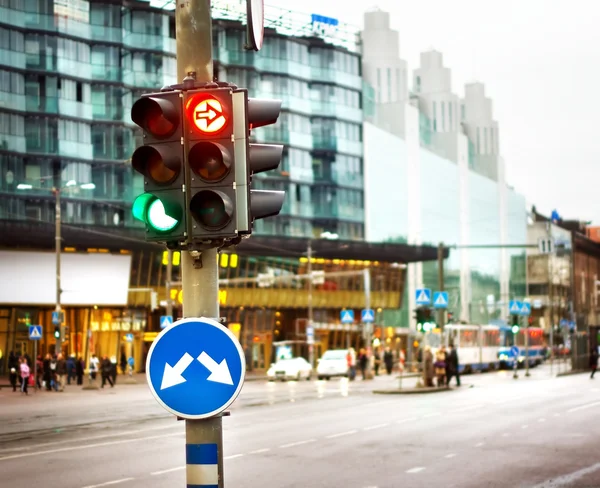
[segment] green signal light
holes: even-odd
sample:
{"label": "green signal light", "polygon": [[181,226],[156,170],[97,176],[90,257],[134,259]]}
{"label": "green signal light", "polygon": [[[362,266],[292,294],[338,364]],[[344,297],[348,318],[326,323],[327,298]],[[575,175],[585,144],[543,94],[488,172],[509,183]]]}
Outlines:
{"label": "green signal light", "polygon": [[147,212],[147,223],[157,231],[166,232],[172,230],[178,225],[179,221],[166,214],[164,204],[158,199],[156,199],[150,203]]}
{"label": "green signal light", "polygon": [[133,217],[145,223],[157,232],[167,232],[172,230],[179,224],[179,220],[167,215],[164,205],[159,198],[149,193],[145,193],[137,197],[133,203],[132,210]]}
{"label": "green signal light", "polygon": [[512,328],[512,332],[513,334],[517,334],[519,331],[519,326],[517,325],[513,325]]}

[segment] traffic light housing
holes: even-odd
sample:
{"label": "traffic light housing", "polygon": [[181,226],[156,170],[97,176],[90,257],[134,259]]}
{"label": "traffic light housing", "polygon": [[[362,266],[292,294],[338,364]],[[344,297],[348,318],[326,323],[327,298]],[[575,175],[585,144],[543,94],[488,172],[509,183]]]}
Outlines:
{"label": "traffic light housing", "polygon": [[54,328],[54,335],[55,339],[60,339],[61,335],[61,330],[60,332],[61,326],[59,325],[55,325]]}
{"label": "traffic light housing", "polygon": [[215,240],[232,239],[238,236],[236,219],[237,201],[236,174],[238,170],[239,158],[243,156],[244,134],[243,126],[237,120],[236,108],[243,110],[243,97],[232,87],[189,90],[184,93],[185,129],[185,145],[187,168],[189,172],[189,219],[191,241],[209,243]]}
{"label": "traffic light housing", "polygon": [[134,217],[146,224],[146,241],[163,242],[174,244],[185,239],[187,234],[186,223],[185,165],[183,147],[183,119],[181,91],[172,90],[144,95],[133,104],[131,111],[131,117],[134,123],[141,127],[144,133],[144,144],[135,150],[132,156],[132,166],[136,171],[144,176],[144,192],[135,199],[132,210]]}
{"label": "traffic light housing", "polygon": [[285,197],[285,191],[267,190],[256,190],[251,188],[253,175],[259,173],[277,169],[281,162],[283,154],[283,145],[249,143],[251,130],[276,123],[281,111],[281,100],[267,99],[255,99],[246,97],[248,92],[244,92],[245,96],[246,140],[246,155],[245,159],[246,169],[243,182],[239,182],[244,195],[241,196],[247,207],[247,220],[238,222],[242,233],[251,234],[254,220],[278,215],[283,205]]}
{"label": "traffic light housing", "polygon": [[427,332],[435,328],[435,322],[433,317],[433,313],[431,309],[427,307],[420,307],[415,310],[415,317],[417,324],[417,331],[422,332]]}
{"label": "traffic light housing", "polygon": [[511,315],[511,329],[513,334],[517,334],[519,332],[520,326],[520,317],[517,315]]}

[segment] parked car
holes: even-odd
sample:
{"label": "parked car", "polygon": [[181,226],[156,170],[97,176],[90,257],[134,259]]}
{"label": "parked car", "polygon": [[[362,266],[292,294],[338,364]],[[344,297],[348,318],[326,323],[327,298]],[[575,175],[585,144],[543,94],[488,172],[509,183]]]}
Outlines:
{"label": "parked car", "polygon": [[269,381],[280,380],[301,380],[303,379],[310,380],[312,376],[312,367],[303,357],[297,357],[296,358],[280,359],[275,363],[271,364],[270,368],[268,369],[267,374]]}
{"label": "parked car", "polygon": [[319,360],[317,367],[317,375],[318,379],[327,379],[338,376],[348,376],[347,353],[348,351],[344,349],[340,349],[336,350],[327,350]]}

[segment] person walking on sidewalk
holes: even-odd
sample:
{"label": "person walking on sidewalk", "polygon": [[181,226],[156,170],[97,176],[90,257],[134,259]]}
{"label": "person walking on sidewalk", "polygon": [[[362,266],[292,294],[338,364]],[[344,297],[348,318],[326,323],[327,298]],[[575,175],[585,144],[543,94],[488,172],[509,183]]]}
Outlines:
{"label": "person walking on sidewalk", "polygon": [[19,375],[19,360],[16,354],[11,350],[8,360],[9,376],[10,383],[13,389],[13,392],[16,392],[17,386],[17,382]]}
{"label": "person walking on sidewalk", "polygon": [[103,389],[107,381],[114,388],[114,384],[111,379],[112,367],[112,363],[108,357],[104,356],[102,360],[100,368],[101,368],[101,373],[102,381],[101,386]]}
{"label": "person walking on sidewalk", "polygon": [[448,355],[446,363],[447,381],[447,386],[450,386],[450,382],[453,376],[456,376],[456,381],[457,387],[460,387],[459,362],[459,358],[455,347],[451,342],[450,346],[450,351]]}
{"label": "person walking on sidewalk", "polygon": [[593,379],[597,368],[599,355],[597,349],[596,350],[595,348],[591,350],[590,357],[590,366],[592,371],[591,374],[590,378]]}
{"label": "person walking on sidewalk", "polygon": [[30,369],[27,363],[27,361],[23,356],[20,360],[20,375],[22,380],[21,383],[21,392],[28,395],[28,384],[30,373]]}
{"label": "person walking on sidewalk", "polygon": [[56,370],[56,375],[57,391],[63,392],[66,383],[67,375],[68,371],[66,361],[64,358],[63,354],[59,353],[57,357]]}

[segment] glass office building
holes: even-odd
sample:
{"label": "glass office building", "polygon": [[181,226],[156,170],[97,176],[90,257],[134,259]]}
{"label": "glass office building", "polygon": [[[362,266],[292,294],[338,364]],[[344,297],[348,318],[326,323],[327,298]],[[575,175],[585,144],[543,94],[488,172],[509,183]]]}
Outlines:
{"label": "glass office building", "polygon": [[[55,213],[51,187],[63,187],[63,223],[116,232],[141,228],[130,213],[132,198],[142,191],[142,179],[132,172],[129,160],[140,134],[130,120],[130,105],[142,94],[176,82],[175,22],[172,10],[156,8],[151,1],[0,0],[0,221],[52,221]],[[256,131],[254,136],[259,142],[282,143],[287,147],[280,170],[257,176],[257,188],[286,190],[286,200],[280,216],[256,224],[256,233],[311,237],[327,230],[345,239],[364,238],[361,81],[358,35],[333,19],[266,10],[268,28],[263,49],[258,53],[244,51],[245,35],[245,1],[213,2],[215,76],[248,88],[251,96],[282,98],[283,111],[277,125]],[[93,190],[80,187],[88,182],[96,185]]]}

